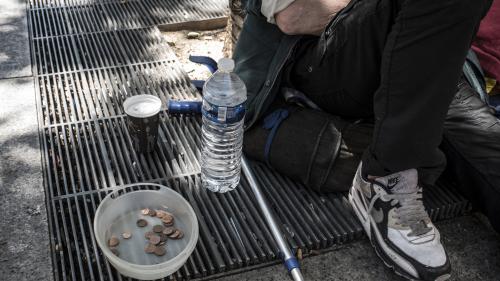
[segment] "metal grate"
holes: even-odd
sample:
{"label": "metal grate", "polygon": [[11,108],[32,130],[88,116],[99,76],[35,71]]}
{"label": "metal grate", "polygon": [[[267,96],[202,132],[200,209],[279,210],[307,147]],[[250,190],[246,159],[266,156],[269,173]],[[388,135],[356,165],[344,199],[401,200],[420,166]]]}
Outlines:
{"label": "metal grate", "polygon": [[[126,129],[121,104],[126,97],[144,93],[158,96],[164,103],[169,99],[200,99],[199,94],[190,83],[188,77],[157,29],[153,27],[123,26],[131,29],[109,31],[106,24],[114,21],[111,15],[127,15],[155,1],[129,1],[125,9],[116,1],[108,1],[98,5],[90,1],[78,1],[76,6],[70,1],[41,1],[31,3],[30,24],[40,129],[43,152],[44,172],[55,280],[117,280],[128,279],[119,275],[107,262],[96,245],[93,235],[93,219],[96,208],[107,193],[116,188],[139,182],[154,182],[168,185],[180,193],[192,204],[200,222],[200,238],[195,251],[186,264],[168,279],[179,280],[205,277],[273,262],[278,256],[277,247],[258,209],[244,177],[238,190],[223,195],[212,193],[200,188],[199,163],[200,132],[201,124],[199,118],[186,116],[172,117],[162,112],[159,138],[155,154],[139,155],[132,149],[130,137]],[[314,249],[321,249],[355,240],[362,235],[362,229],[352,214],[344,194],[318,194],[276,173],[263,164],[252,163],[256,174],[290,244],[295,250],[299,249],[305,254]],[[424,190],[425,203],[433,219],[443,219],[462,214],[469,207],[466,200],[445,183],[440,183],[438,187]],[[103,17],[94,25],[83,25],[90,17]]]}
{"label": "metal grate", "polygon": [[76,122],[119,115],[123,114],[121,104],[129,96],[147,93],[156,94],[164,103],[169,99],[194,99],[200,97],[180,68],[172,65],[173,60],[116,67],[112,67],[47,75],[39,75],[37,79],[41,96],[41,109],[43,113],[43,125],[49,125],[72,122]]}
{"label": "metal grate", "polygon": [[31,0],[30,5],[31,22],[34,27],[33,38],[56,36],[72,34],[77,34],[125,29],[132,29],[165,24],[220,18],[227,16],[227,1],[221,0],[123,0],[98,1],[94,0],[69,0],[37,1]]}
{"label": "metal grate", "polygon": [[60,74],[70,72],[94,69],[131,65],[139,63],[161,61],[170,59],[175,61],[175,56],[169,48],[165,48],[157,28],[142,28],[144,29],[124,30],[81,34],[43,38],[33,40],[34,48],[33,50],[38,75],[59,73]]}

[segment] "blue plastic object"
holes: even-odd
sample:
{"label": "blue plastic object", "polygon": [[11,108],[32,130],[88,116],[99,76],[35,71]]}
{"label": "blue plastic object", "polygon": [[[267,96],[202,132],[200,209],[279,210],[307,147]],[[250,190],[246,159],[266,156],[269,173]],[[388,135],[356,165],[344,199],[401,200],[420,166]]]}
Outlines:
{"label": "blue plastic object", "polygon": [[218,70],[217,62],[213,59],[209,57],[205,56],[194,56],[190,55],[189,59],[191,62],[198,63],[204,65],[213,73]]}
{"label": "blue plastic object", "polygon": [[168,112],[171,114],[201,114],[202,101],[181,101],[169,100],[168,103]]}
{"label": "blue plastic object", "polygon": [[282,121],[286,119],[287,118],[289,114],[288,110],[284,109],[279,109],[265,117],[264,122],[263,128],[271,131],[268,136],[265,147],[264,156],[267,164],[270,165],[269,160],[269,155],[271,146],[275,135]]}
{"label": "blue plastic object", "polygon": [[284,264],[287,269],[289,272],[296,268],[300,268],[300,265],[298,261],[295,257],[292,257],[284,261]]}

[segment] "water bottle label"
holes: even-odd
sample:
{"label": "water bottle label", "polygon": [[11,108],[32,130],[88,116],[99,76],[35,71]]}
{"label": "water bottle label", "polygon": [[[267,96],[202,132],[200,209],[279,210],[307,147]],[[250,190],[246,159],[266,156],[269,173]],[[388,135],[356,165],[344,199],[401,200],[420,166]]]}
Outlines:
{"label": "water bottle label", "polygon": [[245,114],[245,108],[244,103],[233,107],[219,106],[212,104],[205,100],[203,100],[202,113],[205,117],[214,122],[222,124],[230,124],[235,123],[240,121],[244,118]]}

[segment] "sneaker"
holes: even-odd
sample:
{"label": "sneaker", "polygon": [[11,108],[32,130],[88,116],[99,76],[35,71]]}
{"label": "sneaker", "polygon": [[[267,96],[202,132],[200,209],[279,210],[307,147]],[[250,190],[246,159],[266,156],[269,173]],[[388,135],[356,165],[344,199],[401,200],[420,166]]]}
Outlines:
{"label": "sneaker", "polygon": [[422,189],[418,184],[418,175],[416,169],[411,169],[376,179],[372,181],[364,179],[361,172],[362,163],[360,164],[349,193],[349,200],[357,216],[361,222],[377,254],[389,268],[393,268],[396,273],[410,280],[433,280],[438,281],[447,280],[450,276],[451,267],[448,257],[440,240],[440,233],[432,223],[423,205],[422,198]]}

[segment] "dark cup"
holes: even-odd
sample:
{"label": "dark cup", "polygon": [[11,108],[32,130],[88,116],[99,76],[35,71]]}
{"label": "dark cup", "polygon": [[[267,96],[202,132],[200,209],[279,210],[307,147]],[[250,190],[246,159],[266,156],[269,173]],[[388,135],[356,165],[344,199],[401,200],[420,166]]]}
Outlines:
{"label": "dark cup", "polygon": [[127,126],[135,151],[139,153],[148,153],[153,151],[157,140],[159,123],[159,114],[161,107],[161,101],[158,97],[150,95],[136,95],[138,96],[133,96],[126,99],[123,104],[124,111],[127,116]]}

